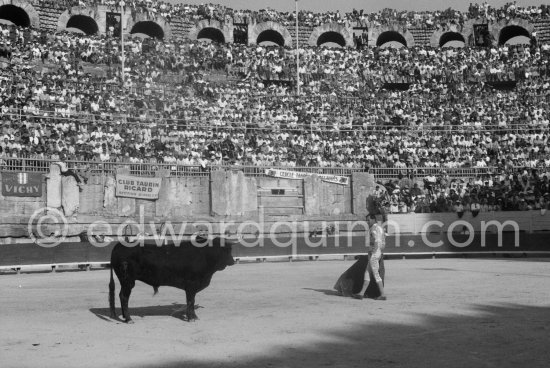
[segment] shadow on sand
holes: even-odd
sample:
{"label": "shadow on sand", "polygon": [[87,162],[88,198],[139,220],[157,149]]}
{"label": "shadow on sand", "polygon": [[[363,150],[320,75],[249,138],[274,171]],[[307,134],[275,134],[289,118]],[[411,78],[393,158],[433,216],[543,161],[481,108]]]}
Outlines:
{"label": "shadow on sand", "polygon": [[[187,317],[185,311],[186,305],[182,304],[174,303],[169,305],[164,305],[141,307],[131,307],[130,310],[131,317],[165,316],[170,316],[187,322]],[[111,318],[109,308],[90,308],[90,312],[94,314],[99,318],[105,321],[114,322],[112,321],[121,322],[125,322],[120,317],[121,313],[121,309],[116,307],[117,318],[115,319]],[[196,304],[195,309],[202,308],[202,307]]]}
{"label": "shadow on sand", "polygon": [[305,288],[301,288],[304,290],[308,290],[317,292],[322,293],[329,296],[337,296],[341,297],[341,296],[336,290],[328,289],[321,289]]}
{"label": "shadow on sand", "polygon": [[[467,313],[448,312],[444,315],[424,314],[415,314],[415,319],[406,323],[401,320],[379,322],[375,321],[363,322],[326,330],[323,340],[307,342],[300,346],[291,346],[283,342],[264,351],[255,351],[253,355],[241,358],[233,356],[230,361],[211,360],[206,356],[199,361],[183,359],[140,366],[171,368],[184,367],[206,368],[213,367],[304,367],[310,368],[324,366],[339,367],[363,367],[367,365],[374,367],[508,367],[546,367],[550,358],[550,350],[547,345],[550,328],[550,314],[547,307],[509,304],[493,305],[473,305]],[[136,308],[136,314],[150,315],[169,314],[174,306]],[[333,291],[321,289],[307,289],[331,295]],[[350,315],[350,323],[355,318]],[[368,308],[366,303],[365,314]]]}

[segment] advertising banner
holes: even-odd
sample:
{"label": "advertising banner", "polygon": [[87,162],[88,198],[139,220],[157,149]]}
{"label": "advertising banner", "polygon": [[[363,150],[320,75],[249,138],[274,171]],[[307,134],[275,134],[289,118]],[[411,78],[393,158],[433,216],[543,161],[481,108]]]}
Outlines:
{"label": "advertising banner", "polygon": [[116,197],[126,197],[144,199],[158,199],[162,180],[162,178],[151,178],[122,175],[117,175],[116,180]]}
{"label": "advertising banner", "polygon": [[[283,170],[275,169],[266,169],[265,172],[266,175],[279,178],[294,179],[299,180],[313,175],[313,173],[292,171]],[[337,184],[345,185],[349,185],[349,178],[344,176],[333,175],[327,174],[317,174],[321,179],[321,180]]]}
{"label": "advertising banner", "polygon": [[2,172],[2,196],[29,197],[42,197],[42,174],[38,173],[28,173],[24,172],[16,173],[12,173]]}

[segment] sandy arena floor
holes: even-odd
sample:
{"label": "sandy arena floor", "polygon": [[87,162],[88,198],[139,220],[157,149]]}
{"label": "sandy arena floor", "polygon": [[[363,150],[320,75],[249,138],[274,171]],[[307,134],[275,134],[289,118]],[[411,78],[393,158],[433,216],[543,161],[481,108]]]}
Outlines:
{"label": "sandy arena floor", "polygon": [[[153,298],[153,288],[138,282],[129,302],[135,324],[129,325],[107,318],[109,270],[0,275],[1,310],[0,315],[0,367],[9,367],[312,367],[547,367],[550,360],[550,259],[502,259],[480,260],[457,259],[387,260],[387,301],[357,300],[335,296],[331,288],[338,277],[353,261],[333,261],[239,264],[214,275],[211,286],[197,296],[199,322],[189,323],[170,315],[185,302],[184,291],[165,287]],[[120,307],[117,282],[117,312]]]}

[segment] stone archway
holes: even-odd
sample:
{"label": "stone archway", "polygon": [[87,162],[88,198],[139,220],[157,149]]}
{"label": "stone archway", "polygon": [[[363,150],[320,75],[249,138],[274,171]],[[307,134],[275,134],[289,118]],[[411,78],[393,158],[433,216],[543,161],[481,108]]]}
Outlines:
{"label": "stone archway", "polygon": [[137,33],[144,34],[150,37],[158,39],[164,39],[165,35],[163,29],[156,23],[152,21],[141,21],[134,24],[130,30],[129,34],[135,34]]}
{"label": "stone archway", "polygon": [[190,29],[188,34],[188,38],[194,40],[202,38],[208,38],[214,40],[218,42],[229,43],[233,43],[233,26],[227,23],[223,23],[216,20],[203,20],[198,22],[197,22],[195,26]]}
{"label": "stone archway", "polygon": [[73,7],[69,13],[68,9],[59,16],[57,24],[57,31],[62,31],[70,27],[79,29],[88,34],[102,33],[101,31],[100,22],[98,22],[99,16],[98,8]]}
{"label": "stone archway", "polygon": [[263,31],[259,34],[257,39],[256,42],[257,44],[261,44],[264,42],[271,42],[276,44],[282,47],[285,45],[285,41],[283,36],[277,31],[272,29],[268,29],[268,30]]}
{"label": "stone archway", "polygon": [[[15,24],[25,27],[31,26],[36,29],[40,29],[40,17],[38,11],[34,8],[32,4],[25,0],[0,0],[0,18],[8,20]],[[5,14],[2,14],[2,9],[4,10]]]}
{"label": "stone archway", "polygon": [[369,29],[368,45],[372,47],[378,47],[383,45],[387,42],[393,41],[398,42],[402,44],[406,47],[413,47],[415,44],[414,38],[411,32],[404,27],[399,25],[385,25],[387,26],[382,26]]}
{"label": "stone archway", "polygon": [[405,47],[407,47],[407,42],[404,36],[400,33],[396,31],[385,31],[378,35],[377,39],[376,40],[376,45],[377,47],[381,47],[389,43],[394,42],[398,43],[404,46]]}
{"label": "stone archway", "polygon": [[293,46],[293,41],[292,37],[289,32],[285,27],[280,24],[275,22],[270,21],[257,24],[252,28],[249,34],[249,39],[250,44],[256,44],[273,39],[278,41],[274,43],[282,43],[281,47],[282,46],[291,47]]}
{"label": "stone archway", "polygon": [[466,44],[466,40],[462,34],[458,32],[452,32],[448,31],[450,32],[446,32],[441,35],[438,43],[438,47],[444,47],[449,44],[453,42],[458,43],[456,44],[461,43],[461,47],[464,47]]}
{"label": "stone archway", "polygon": [[317,27],[313,30],[310,36],[308,41],[308,45],[313,46],[318,46],[323,43],[328,42],[333,42],[338,44],[343,47],[351,47],[354,45],[353,38],[353,34],[350,29],[342,25],[335,23],[328,23]]}
{"label": "stone archway", "polygon": [[498,45],[502,45],[514,38],[520,36],[526,37],[527,39],[531,39],[531,35],[529,31],[523,27],[518,25],[508,25],[500,29],[498,40]]}
{"label": "stone archway", "polygon": [[506,43],[510,39],[516,36],[524,36],[530,38],[535,28],[534,24],[524,19],[515,18],[508,21],[506,20],[502,20],[496,23],[494,23],[490,26],[489,30],[494,40],[494,45],[501,45]]}
{"label": "stone archway", "polygon": [[81,30],[87,35],[92,35],[98,33],[99,29],[97,24],[94,19],[88,16],[82,15],[73,15],[68,21],[65,28],[76,28]]}
{"label": "stone archway", "polygon": [[430,46],[434,48],[439,48],[443,46],[447,43],[451,41],[464,42],[464,46],[466,46],[468,41],[468,33],[466,27],[461,28],[454,24],[447,24],[446,30],[438,29],[434,31],[430,37]]}
{"label": "stone archway", "polygon": [[209,39],[218,43],[225,43],[225,38],[223,34],[220,30],[216,28],[207,27],[202,29],[201,30],[197,36],[197,40],[204,39]]}
{"label": "stone archway", "polygon": [[132,17],[126,10],[125,15],[127,17],[125,27],[123,28],[125,33],[132,33],[132,30],[136,30],[135,26],[141,31],[138,33],[144,33],[149,35],[149,33],[143,31],[143,30],[147,31],[147,26],[150,26],[150,30],[154,37],[158,37],[158,36],[162,30],[163,39],[167,40],[172,37],[172,30],[169,22],[165,18],[161,16],[151,17],[144,13],[137,13]]}
{"label": "stone archway", "polygon": [[340,46],[340,47],[344,47],[346,46],[346,42],[344,38],[340,33],[331,31],[329,31],[320,35],[320,36],[317,40],[317,45],[315,46],[322,46],[328,43],[336,44]]}

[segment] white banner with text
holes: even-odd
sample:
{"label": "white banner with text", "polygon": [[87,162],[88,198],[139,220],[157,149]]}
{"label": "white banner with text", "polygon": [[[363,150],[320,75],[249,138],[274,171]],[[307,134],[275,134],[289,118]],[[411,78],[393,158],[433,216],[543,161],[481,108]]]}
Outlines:
{"label": "white banner with text", "polygon": [[144,199],[158,199],[162,178],[151,178],[122,175],[117,175],[116,180],[116,197],[126,197]]}
{"label": "white banner with text", "polygon": [[[314,173],[303,172],[291,171],[276,169],[266,169],[265,172],[266,175],[279,178],[293,179],[300,180],[310,176],[314,175]],[[345,176],[332,175],[328,174],[317,174],[321,179],[321,180],[337,184],[345,185],[349,185],[349,178]]]}

